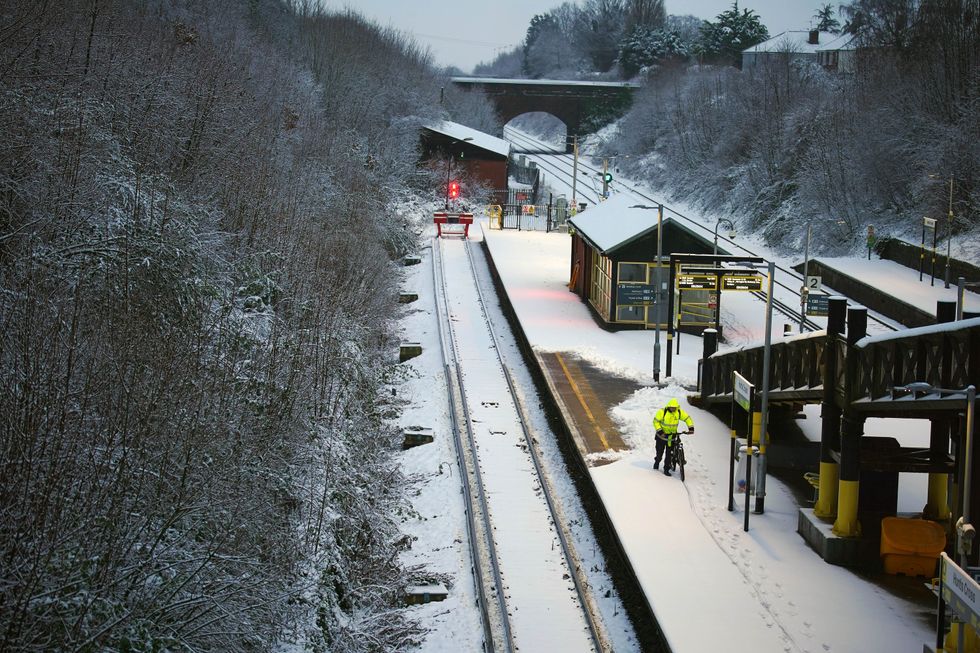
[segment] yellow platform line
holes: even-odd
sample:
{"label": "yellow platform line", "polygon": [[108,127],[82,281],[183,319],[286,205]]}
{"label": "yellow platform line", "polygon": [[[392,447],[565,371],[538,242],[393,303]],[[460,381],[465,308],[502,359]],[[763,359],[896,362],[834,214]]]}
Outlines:
{"label": "yellow platform line", "polygon": [[582,393],[573,378],[569,370],[562,357],[558,352],[554,354],[560,365],[574,393],[578,399],[591,423],[596,431],[603,446],[607,450],[611,449],[604,431],[599,425],[595,417],[589,407]]}

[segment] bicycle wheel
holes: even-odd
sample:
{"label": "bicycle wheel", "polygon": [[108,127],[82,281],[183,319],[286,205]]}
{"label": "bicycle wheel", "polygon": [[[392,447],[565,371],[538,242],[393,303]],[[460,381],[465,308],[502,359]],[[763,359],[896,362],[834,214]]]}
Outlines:
{"label": "bicycle wheel", "polygon": [[685,457],[684,450],[682,445],[678,445],[677,451],[675,453],[675,459],[680,469],[680,478],[682,482],[685,480]]}

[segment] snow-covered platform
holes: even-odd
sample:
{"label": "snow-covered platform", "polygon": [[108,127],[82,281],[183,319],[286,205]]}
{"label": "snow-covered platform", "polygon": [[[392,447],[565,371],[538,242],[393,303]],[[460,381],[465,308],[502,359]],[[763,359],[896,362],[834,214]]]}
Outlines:
{"label": "snow-covered platform", "polygon": [[[689,388],[695,386],[702,339],[684,334],[678,339],[672,376],[655,385],[651,376],[652,332],[644,331],[607,332],[598,326],[585,305],[566,287],[570,272],[567,234],[484,230],[475,239],[483,238],[490,263],[504,291],[500,301],[512,313],[534,374],[544,381],[544,401],[554,405],[601,511],[597,532],[608,526],[613,544],[606,554],[624,559],[629,567],[628,581],[642,596],[637,601],[620,587],[644,651],[661,637],[671,651],[860,651],[874,640],[876,650],[918,650],[933,638],[934,600],[920,583],[903,589],[922,597],[899,596],[843,567],[827,564],[799,533],[801,504],[790,489],[771,478],[768,485],[765,514],[751,514],[749,532],[743,531],[742,501],[728,512],[729,428],[712,414],[685,403]],[[675,396],[694,418],[697,434],[684,440],[689,460],[686,483],[652,470],[654,449],[651,420],[656,409]],[[765,327],[753,299],[734,298],[728,305],[738,320],[728,332],[751,339]],[[617,383],[623,392],[610,391],[608,384]]]}

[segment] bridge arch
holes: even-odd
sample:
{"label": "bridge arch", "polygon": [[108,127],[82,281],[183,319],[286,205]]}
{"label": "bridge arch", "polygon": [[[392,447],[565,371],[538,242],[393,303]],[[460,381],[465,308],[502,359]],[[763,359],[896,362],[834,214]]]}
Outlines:
{"label": "bridge arch", "polygon": [[480,90],[492,101],[499,118],[504,123],[526,113],[543,112],[553,115],[565,124],[568,135],[577,135],[594,131],[625,113],[631,104],[634,90],[640,85],[628,82],[601,82],[554,80],[508,79],[465,77],[452,77],[451,83],[466,90]]}

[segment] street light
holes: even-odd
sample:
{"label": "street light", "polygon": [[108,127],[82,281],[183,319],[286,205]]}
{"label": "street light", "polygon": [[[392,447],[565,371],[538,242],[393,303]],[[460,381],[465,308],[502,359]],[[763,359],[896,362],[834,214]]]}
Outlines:
{"label": "street light", "polygon": [[[954,216],[953,211],[953,200],[954,178],[950,173],[949,184],[949,197],[948,212],[947,235],[947,254],[944,278],[944,286],[946,289],[950,288],[950,273],[951,247],[952,229]],[[939,174],[928,174],[931,179],[939,179]]]}
{"label": "street light", "polygon": [[655,382],[659,383],[660,379],[660,369],[661,351],[660,336],[661,332],[660,325],[660,299],[662,282],[661,281],[662,233],[663,205],[659,203],[657,207],[637,204],[628,207],[651,210],[658,210],[658,216],[657,249],[654,299],[655,315],[655,335],[653,369],[653,377]]}
{"label": "street light", "polygon": [[802,335],[805,325],[807,299],[809,294],[808,277],[808,271],[810,244],[812,232],[812,221],[808,221],[807,224],[803,278],[804,283],[801,289],[801,303],[800,326],[800,332]]}
{"label": "street light", "polygon": [[[450,194],[451,166],[453,158],[453,153],[451,145],[450,148],[447,165],[446,189],[445,204],[445,210],[448,211],[449,207]],[[452,144],[469,141],[473,141],[473,137],[466,137],[462,139],[454,139]]]}
{"label": "street light", "polygon": [[726,218],[718,218],[714,228],[714,250],[713,252],[716,256],[718,252],[718,228],[721,223],[727,223],[729,231],[729,238],[733,240],[736,236],[735,227],[731,220]]}
{"label": "street light", "polygon": [[963,489],[962,514],[956,524],[958,539],[958,551],[960,555],[959,563],[961,568],[966,569],[968,564],[968,556],[972,549],[972,545],[975,534],[975,530],[971,522],[970,505],[972,475],[973,437],[976,394],[976,387],[972,384],[960,389],[950,389],[937,387],[925,382],[920,381],[901,386],[895,386],[893,390],[917,393],[924,393],[944,395],[966,394],[966,411],[965,438],[963,444]]}

